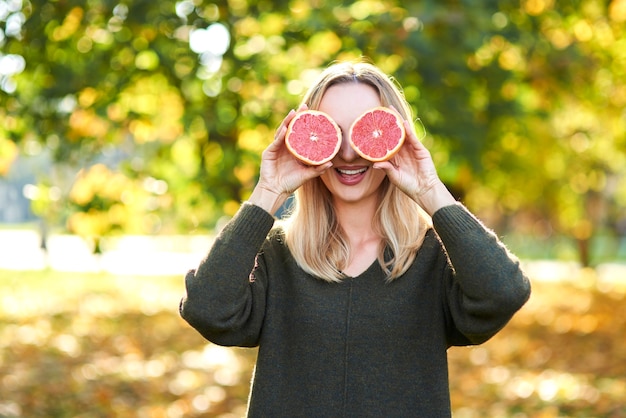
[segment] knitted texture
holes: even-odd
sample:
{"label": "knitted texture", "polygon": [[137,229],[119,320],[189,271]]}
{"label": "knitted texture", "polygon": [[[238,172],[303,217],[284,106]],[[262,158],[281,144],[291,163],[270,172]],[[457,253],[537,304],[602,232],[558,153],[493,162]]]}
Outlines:
{"label": "knitted texture", "polygon": [[498,332],[529,297],[530,285],[515,259],[491,232],[459,204],[440,209],[433,216],[433,229],[428,232],[413,264],[403,276],[389,283],[377,261],[359,276],[334,284],[310,276],[299,267],[284,244],[280,231],[269,234],[275,219],[262,209],[250,204],[245,204],[217,237],[208,255],[196,270],[191,270],[186,277],[187,293],[180,305],[181,316],[208,340],[221,345],[260,346],[250,399],[249,417],[449,417],[451,413],[448,379],[447,350],[449,346],[480,344]]}

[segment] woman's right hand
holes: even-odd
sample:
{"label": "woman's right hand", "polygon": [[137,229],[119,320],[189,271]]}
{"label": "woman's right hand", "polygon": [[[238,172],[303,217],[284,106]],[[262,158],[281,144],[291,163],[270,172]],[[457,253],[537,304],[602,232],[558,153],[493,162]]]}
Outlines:
{"label": "woman's right hand", "polygon": [[[305,182],[320,175],[332,166],[332,162],[317,166],[306,165],[295,158],[287,148],[285,142],[288,125],[295,116],[297,111],[291,110],[283,120],[276,132],[274,141],[263,151],[260,172],[259,180],[250,198],[249,202],[261,207],[273,215],[291,194]],[[306,105],[301,105],[297,112],[301,112],[307,109]]]}

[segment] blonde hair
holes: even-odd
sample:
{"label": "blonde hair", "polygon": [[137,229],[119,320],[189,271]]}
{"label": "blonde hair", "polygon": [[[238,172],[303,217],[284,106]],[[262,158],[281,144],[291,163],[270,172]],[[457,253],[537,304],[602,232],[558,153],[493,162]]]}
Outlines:
{"label": "blonde hair", "polygon": [[[313,276],[331,282],[339,282],[346,276],[341,272],[347,265],[351,250],[347,239],[336,217],[330,193],[319,177],[305,183],[295,192],[293,204],[288,217],[284,218],[280,224],[284,232],[286,243],[300,267]],[[411,199],[385,178],[379,190],[379,205],[372,222],[372,227],[381,237],[383,244],[379,250],[378,261],[390,281],[397,278],[407,271],[413,261],[431,223],[430,217]],[[332,65],[325,70],[304,96],[303,101],[311,109],[318,109],[322,98],[329,87],[342,83],[363,83],[371,86],[379,93],[382,106],[394,106],[406,120],[412,120],[411,109],[400,90],[389,77],[376,67],[366,62],[351,63],[347,62]]]}

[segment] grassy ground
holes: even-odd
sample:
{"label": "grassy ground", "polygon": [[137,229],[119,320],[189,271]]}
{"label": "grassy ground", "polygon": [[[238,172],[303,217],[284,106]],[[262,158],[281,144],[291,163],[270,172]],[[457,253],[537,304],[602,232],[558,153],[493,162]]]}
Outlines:
{"label": "grassy ground", "polygon": [[[18,272],[0,271],[0,417],[230,417],[243,416],[255,350],[223,348],[208,344],[177,316],[177,303],[183,291],[182,277],[136,277],[48,272]],[[452,403],[455,418],[492,417],[626,417],[626,291],[613,287],[596,288],[591,277],[584,277],[576,283],[535,283],[532,300],[497,337],[480,347],[451,349],[449,354]]]}

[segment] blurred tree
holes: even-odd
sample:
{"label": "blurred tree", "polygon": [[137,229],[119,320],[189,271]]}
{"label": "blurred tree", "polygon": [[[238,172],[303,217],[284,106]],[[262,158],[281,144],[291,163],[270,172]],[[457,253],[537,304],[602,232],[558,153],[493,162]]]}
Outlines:
{"label": "blurred tree", "polygon": [[[428,133],[424,139],[439,166],[441,176],[460,198],[492,222],[529,233],[568,234],[580,242],[580,260],[589,264],[588,247],[594,232],[625,222],[621,208],[626,203],[624,117],[626,64],[623,27],[626,16],[626,0],[590,0],[564,4],[548,0],[466,2],[428,0],[404,5],[395,0],[309,1],[234,0],[214,2],[200,0],[162,1],[82,1],[0,0],[1,55],[0,70],[0,173],[7,171],[11,161],[36,143],[51,151],[63,172],[80,173],[60,194],[73,205],[54,205],[74,232],[84,231],[73,212],[88,213],[94,204],[104,212],[121,207],[133,213],[145,213],[150,221],[132,225],[144,232],[190,231],[211,228],[222,215],[232,215],[255,183],[261,152],[273,137],[273,130],[289,109],[295,107],[312,78],[331,61],[366,57],[397,79]],[[101,203],[72,201],[91,165],[104,162],[112,176],[123,175],[127,184],[125,193],[104,198],[97,189],[89,196]],[[97,235],[126,228],[107,215]]]}
{"label": "blurred tree", "polygon": [[467,198],[471,204],[485,206],[500,206],[502,213],[519,213],[513,220],[527,219],[525,232],[567,234],[579,243],[579,259],[585,265],[591,264],[590,245],[594,234],[608,232],[623,234],[626,163],[626,120],[624,110],[626,102],[626,64],[624,26],[626,19],[626,1],[583,1],[576,4],[529,0],[522,2],[521,8],[504,9],[494,17],[494,22],[506,23],[505,38],[493,37],[477,50],[470,64],[478,71],[495,64],[517,75],[514,83],[505,82],[499,87],[501,97],[514,101],[522,110],[522,118],[505,117],[495,123],[496,134],[489,143],[489,149],[481,156],[483,169],[490,174],[482,177]]}

